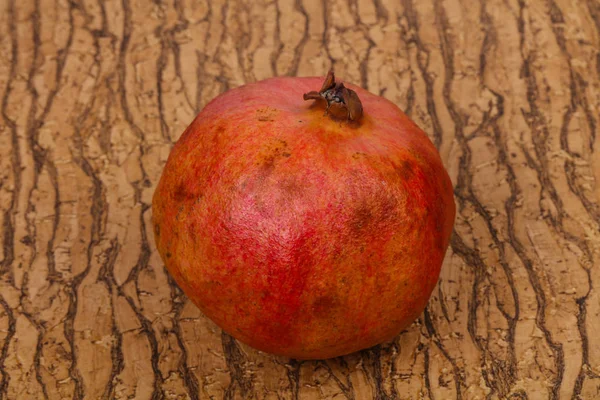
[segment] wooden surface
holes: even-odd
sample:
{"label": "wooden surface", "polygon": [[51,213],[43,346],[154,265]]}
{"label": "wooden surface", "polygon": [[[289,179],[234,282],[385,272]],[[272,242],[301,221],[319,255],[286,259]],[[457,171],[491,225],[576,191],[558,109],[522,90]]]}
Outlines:
{"label": "wooden surface", "polygon": [[[105,0],[0,0],[0,399],[160,399],[485,399],[600,399],[600,175],[600,3],[596,0],[401,0],[244,0]],[[452,176],[459,210],[453,238],[438,287],[421,318],[391,343],[339,359],[316,362],[301,362],[264,355],[233,340],[204,317],[169,280],[154,246],[150,220],[150,199],[171,146],[199,109],[218,93],[241,84],[275,75],[323,75],[332,63],[338,75],[395,101],[430,134]]]}

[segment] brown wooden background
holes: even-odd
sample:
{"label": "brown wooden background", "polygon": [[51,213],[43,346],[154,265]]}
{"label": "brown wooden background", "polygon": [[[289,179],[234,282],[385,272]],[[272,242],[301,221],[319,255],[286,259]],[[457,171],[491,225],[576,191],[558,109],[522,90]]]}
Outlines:
{"label": "brown wooden background", "polygon": [[[0,0],[0,398],[7,399],[410,399],[600,399],[600,167],[600,3],[596,0],[327,0],[154,0]],[[168,278],[154,246],[150,222],[151,196],[171,146],[202,105],[228,88],[275,75],[323,75],[332,63],[339,75],[397,103],[430,134],[452,176],[459,210],[455,232],[438,288],[421,318],[393,342],[340,359],[301,363],[260,353],[232,340],[198,312]]]}

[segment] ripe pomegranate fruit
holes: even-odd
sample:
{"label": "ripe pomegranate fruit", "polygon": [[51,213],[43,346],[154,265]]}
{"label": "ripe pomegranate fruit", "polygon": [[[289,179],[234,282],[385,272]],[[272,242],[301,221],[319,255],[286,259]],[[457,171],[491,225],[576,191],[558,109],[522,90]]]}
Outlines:
{"label": "ripe pomegranate fruit", "polygon": [[343,355],[390,340],[419,316],[436,284],[455,218],[452,184],[436,150],[424,132],[393,103],[353,85],[342,86],[334,82],[332,73],[323,84],[323,78],[274,78],[236,88],[217,97],[200,112],[172,149],[153,199],[153,219],[157,248],[173,278],[202,312],[232,336],[259,350],[300,359],[320,359]]}

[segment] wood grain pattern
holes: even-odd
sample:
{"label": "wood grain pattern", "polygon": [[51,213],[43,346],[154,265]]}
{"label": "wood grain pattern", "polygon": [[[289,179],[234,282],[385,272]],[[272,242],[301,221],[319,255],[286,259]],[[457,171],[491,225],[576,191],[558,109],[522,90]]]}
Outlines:
{"label": "wood grain pattern", "polygon": [[[595,0],[328,0],[154,0],[0,0],[0,399],[600,399],[600,188],[600,4]],[[392,342],[339,359],[306,363],[265,355],[233,340],[204,317],[170,280],[155,249],[149,222],[151,197],[171,147],[192,117],[211,99],[228,88],[276,75],[323,75],[331,64],[342,77],[393,100],[430,134],[452,176],[458,208],[456,227],[439,284],[423,316]]]}

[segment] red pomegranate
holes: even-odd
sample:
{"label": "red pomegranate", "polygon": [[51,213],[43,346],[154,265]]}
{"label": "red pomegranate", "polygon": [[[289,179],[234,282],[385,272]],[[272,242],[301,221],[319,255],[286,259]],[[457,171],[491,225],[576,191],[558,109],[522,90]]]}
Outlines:
{"label": "red pomegranate", "polygon": [[165,265],[184,292],[205,314],[229,334],[259,350],[300,359],[322,359],[351,353],[392,339],[421,314],[438,279],[455,218],[452,184],[436,150],[424,132],[393,103],[355,86],[342,86],[330,74],[323,84],[323,78],[274,78],[232,89],[210,102],[188,127],[173,148],[153,198],[153,221],[157,246]]}

